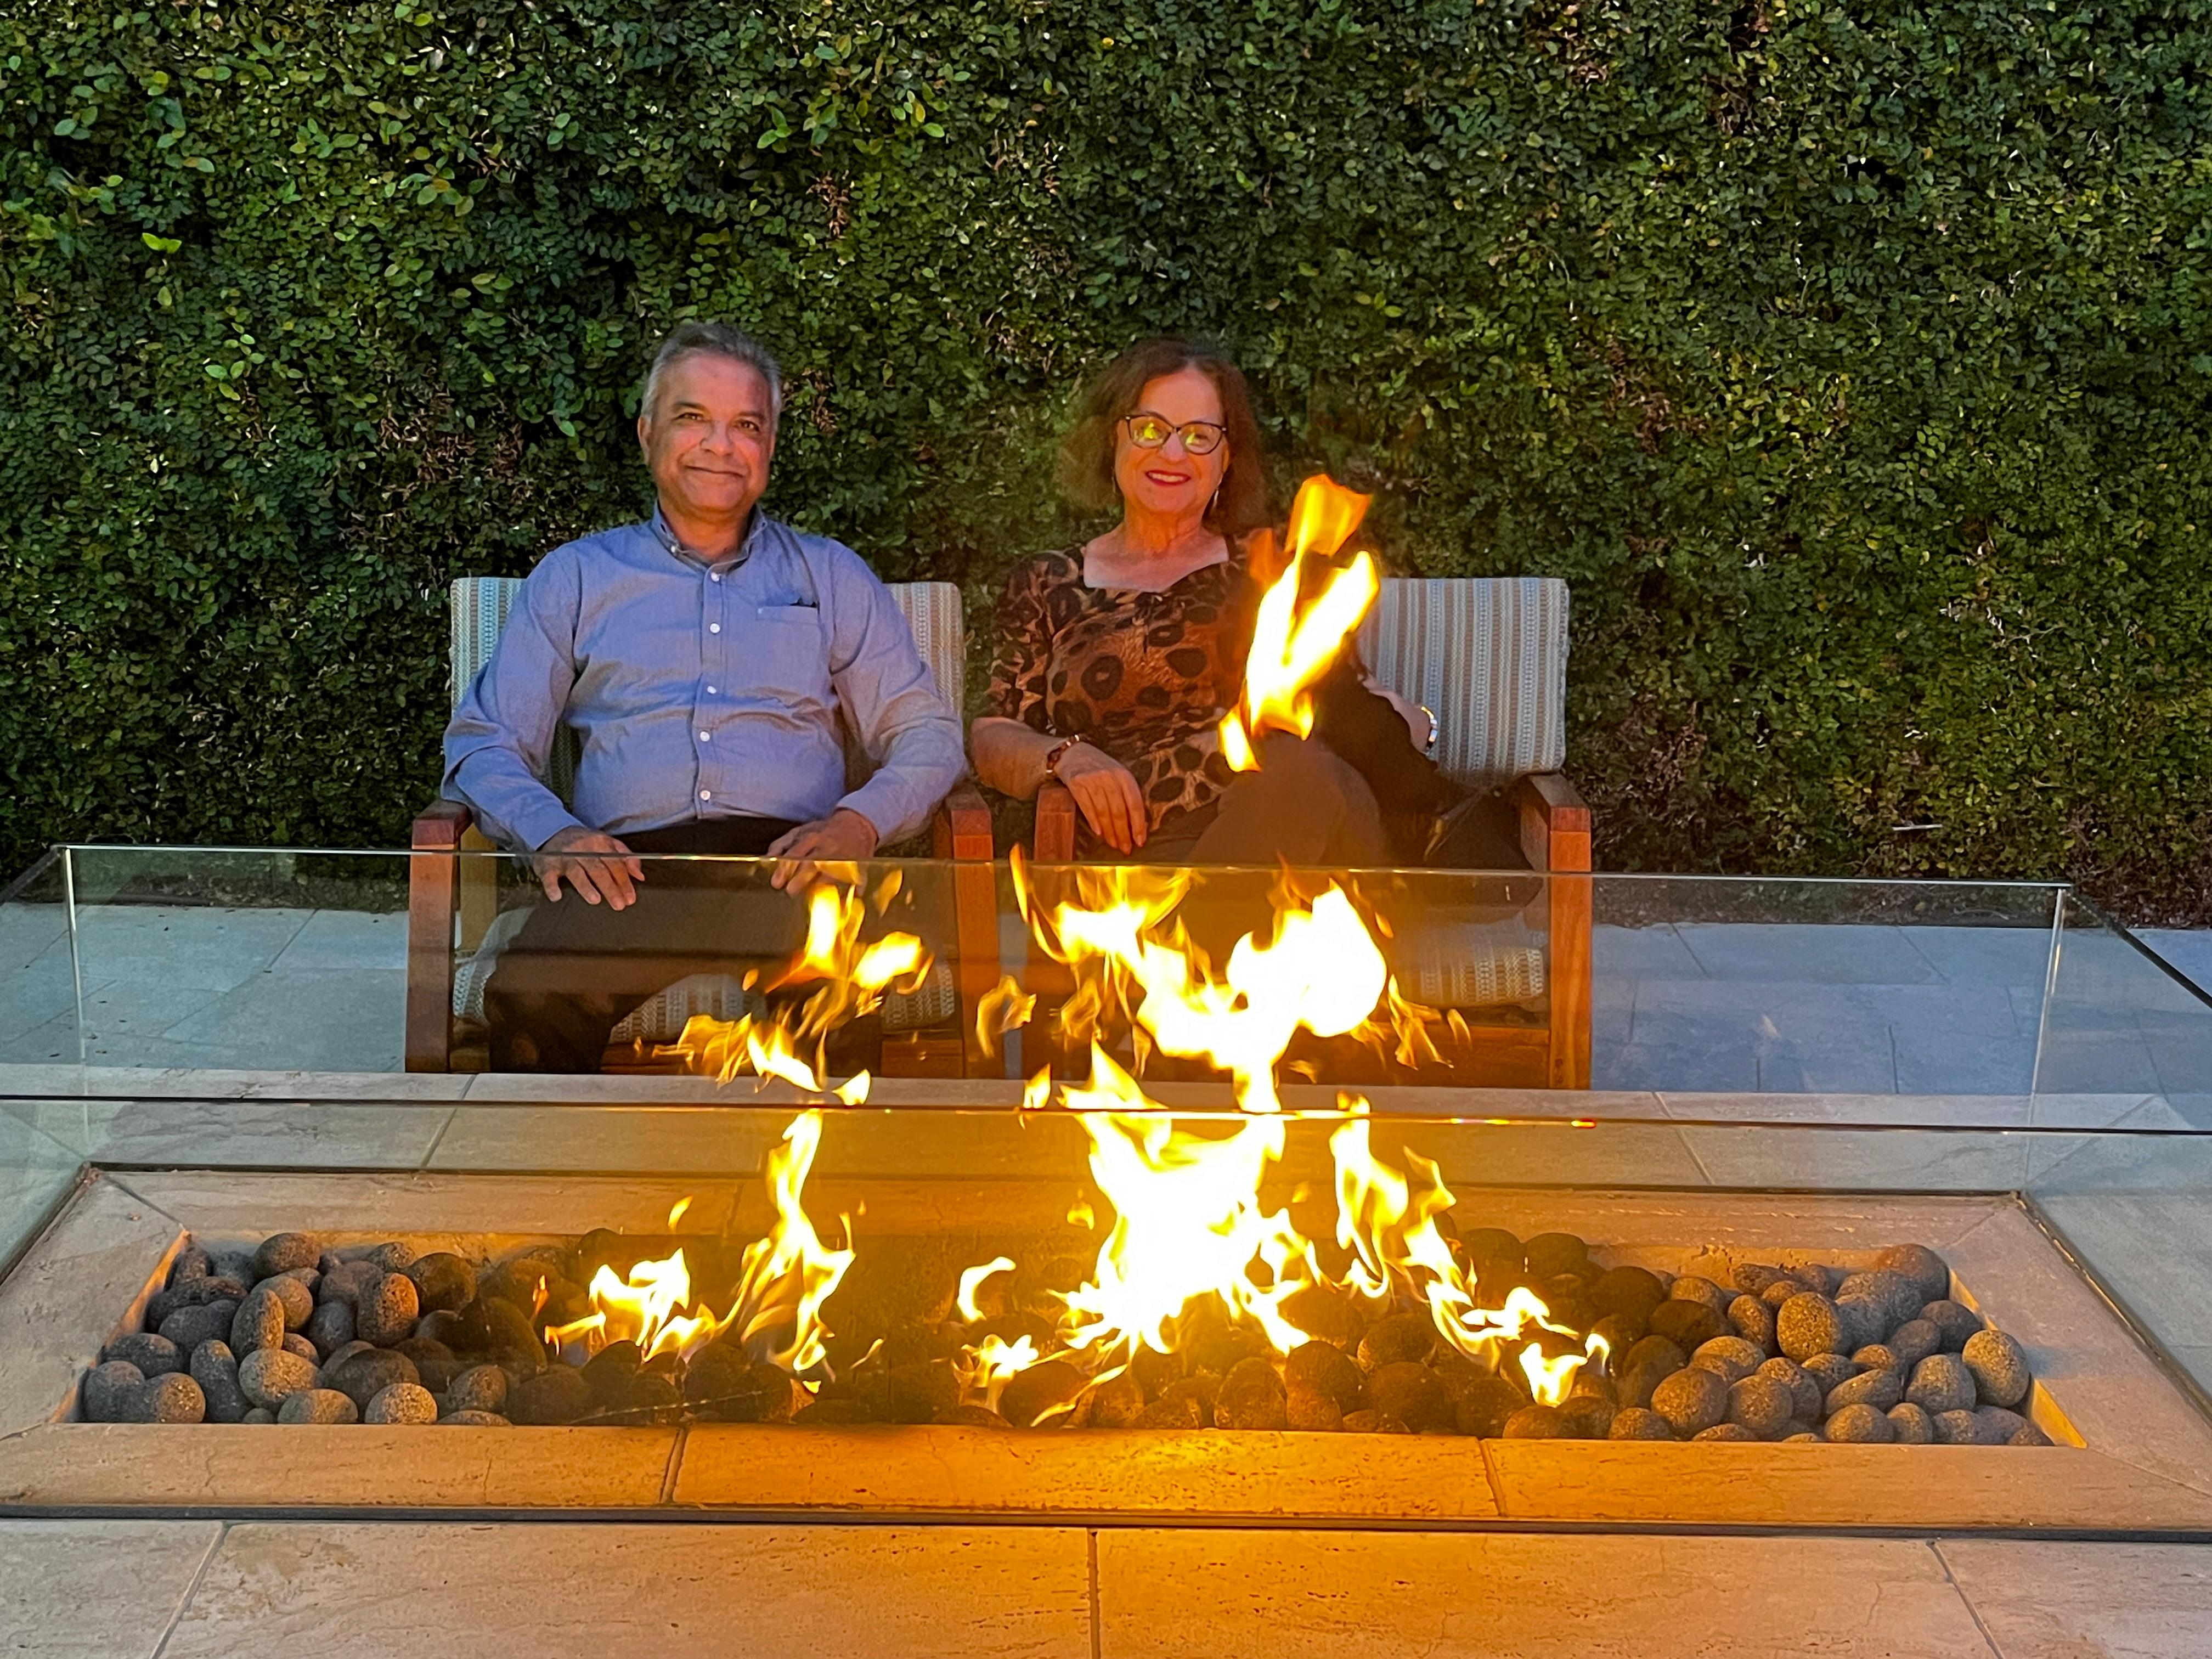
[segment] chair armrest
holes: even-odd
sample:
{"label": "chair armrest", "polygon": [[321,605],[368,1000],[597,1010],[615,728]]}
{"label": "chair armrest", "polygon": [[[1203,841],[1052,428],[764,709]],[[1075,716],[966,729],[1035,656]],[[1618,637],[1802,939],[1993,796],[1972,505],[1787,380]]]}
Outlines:
{"label": "chair armrest", "polygon": [[932,856],[942,860],[989,861],[995,854],[991,812],[980,790],[973,781],[963,781],[954,788],[941,803],[932,821]]}
{"label": "chair armrest", "polygon": [[1049,864],[1073,862],[1075,856],[1078,810],[1071,793],[1057,781],[1048,781],[1040,787],[1036,801],[1033,851],[1036,862]]}
{"label": "chair armrest", "polygon": [[1591,867],[1589,808],[1573,786],[1561,773],[1530,774],[1517,781],[1515,788],[1522,848],[1531,867],[1538,871],[1589,872]]}
{"label": "chair armrest", "polygon": [[471,811],[465,803],[441,799],[434,801],[416,814],[413,823],[410,846],[415,850],[455,850],[459,847],[462,836],[474,823]]}

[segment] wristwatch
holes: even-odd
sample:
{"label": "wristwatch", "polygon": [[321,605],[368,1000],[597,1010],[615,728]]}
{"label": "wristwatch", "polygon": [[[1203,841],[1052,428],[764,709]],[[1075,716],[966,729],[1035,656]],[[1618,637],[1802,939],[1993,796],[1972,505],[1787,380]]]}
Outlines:
{"label": "wristwatch", "polygon": [[1062,739],[1048,750],[1044,761],[1043,775],[1047,781],[1056,781],[1058,763],[1068,750],[1085,742],[1085,738],[1079,733]]}

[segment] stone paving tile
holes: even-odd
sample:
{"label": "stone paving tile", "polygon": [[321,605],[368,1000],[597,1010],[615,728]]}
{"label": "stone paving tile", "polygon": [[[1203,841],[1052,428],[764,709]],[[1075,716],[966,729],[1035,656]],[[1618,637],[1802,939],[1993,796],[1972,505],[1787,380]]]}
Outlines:
{"label": "stone paving tile", "polygon": [[2020,927],[1908,927],[1898,930],[1907,943],[1948,983],[2028,988],[2039,990],[2046,981],[2051,933],[2046,920],[2041,926]]}
{"label": "stone paving tile", "polygon": [[86,981],[120,979],[229,991],[262,971],[303,927],[312,913],[296,909],[231,909],[142,905],[80,905],[77,909],[77,952]]}
{"label": "stone paving tile", "polygon": [[362,969],[405,969],[408,919],[404,912],[382,913],[359,911],[319,910],[313,912],[272,962],[276,971],[331,971]]}
{"label": "stone paving tile", "polygon": [[2212,929],[2136,929],[2136,936],[2152,949],[2162,960],[2183,974],[2200,988],[2212,992]]}
{"label": "stone paving tile", "polygon": [[459,1654],[476,1659],[608,1659],[608,1656],[744,1655],[745,1659],[961,1656],[959,1659],[1082,1659],[1091,1652],[1087,1540],[1082,1530],[1047,1528],[935,1529],[550,1524],[510,1526],[392,1523],[234,1524],[225,1535],[162,1651],[164,1659],[389,1659],[400,1655]]}
{"label": "stone paving tile", "polygon": [[425,1159],[452,1114],[445,1103],[374,1104],[310,1101],[149,1099],[84,1099],[11,1103],[4,1110],[88,1158],[121,1164],[234,1164],[251,1167],[415,1168]]}
{"label": "stone paving tile", "polygon": [[0,907],[0,975],[12,973],[36,961],[58,944],[64,944],[67,937],[67,911],[62,904],[16,902]]}
{"label": "stone paving tile", "polygon": [[[51,1024],[65,1019],[74,1027],[79,988],[66,957],[56,961],[41,962],[0,975],[0,1042],[23,1037]],[[87,986],[88,994],[103,989],[108,981],[94,981]]]}
{"label": "stone paving tile", "polygon": [[401,970],[364,969],[343,974],[272,971],[243,983],[161,1035],[219,1054],[230,1065],[247,1067],[399,1072],[404,1068],[404,974]]}
{"label": "stone paving tile", "polygon": [[26,1659],[153,1659],[222,1528],[215,1522],[94,1521],[0,1521],[0,1652]]}
{"label": "stone paving tile", "polygon": [[2212,1550],[2189,1545],[2042,1542],[2028,1546],[1972,1540],[1944,1540],[1936,1548],[2002,1659],[2192,1659],[2212,1652]]}
{"label": "stone paving tile", "polygon": [[1779,982],[1900,985],[1937,981],[1938,971],[1895,927],[1771,924],[1677,923],[1674,928],[1708,976],[1716,979]]}
{"label": "stone paving tile", "polygon": [[1752,1048],[1632,1042],[1601,1048],[1593,1041],[1593,1085],[1601,1089],[1683,1090],[1720,1092],[1756,1091],[1759,1085],[1759,1059]]}
{"label": "stone paving tile", "polygon": [[73,1182],[83,1161],[76,1152],[16,1118],[0,1114],[0,1260],[4,1260],[28,1238]]}
{"label": "stone paving tile", "polygon": [[1658,981],[1697,979],[1705,976],[1698,960],[1670,925],[1630,928],[1599,924],[1592,929],[1593,976]]}
{"label": "stone paving tile", "polygon": [[1896,1085],[1904,1093],[1974,1095],[2025,1094],[2032,1085],[2035,1074],[2036,1048],[2034,1032],[1996,1036],[1948,1030],[1936,1026],[1892,1026]]}
{"label": "stone paving tile", "polygon": [[1964,1600],[1924,1541],[1899,1540],[1268,1532],[1103,1530],[1097,1535],[1101,1659],[1336,1659],[1344,1655],[1431,1659],[1739,1659],[1817,1651],[1826,1659],[1996,1659]]}

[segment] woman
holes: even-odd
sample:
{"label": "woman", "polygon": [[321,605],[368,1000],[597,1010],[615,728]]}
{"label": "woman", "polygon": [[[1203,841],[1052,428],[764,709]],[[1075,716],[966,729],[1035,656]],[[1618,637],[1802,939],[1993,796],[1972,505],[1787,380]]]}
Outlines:
{"label": "woman", "polygon": [[1258,593],[1246,560],[1252,538],[1270,520],[1257,429],[1242,374],[1218,350],[1177,338],[1158,338],[1123,351],[1091,386],[1061,457],[1064,486],[1079,506],[1121,509],[1117,525],[1081,545],[1030,559],[1013,572],[1002,603],[987,714],[973,723],[971,752],[981,781],[1014,798],[1032,799],[1048,779],[1065,784],[1079,810],[1079,855],[1182,863],[1370,866],[1392,862],[1377,799],[1362,774],[1321,742],[1270,733],[1256,772],[1233,773],[1220,752],[1217,726],[1239,695]]}

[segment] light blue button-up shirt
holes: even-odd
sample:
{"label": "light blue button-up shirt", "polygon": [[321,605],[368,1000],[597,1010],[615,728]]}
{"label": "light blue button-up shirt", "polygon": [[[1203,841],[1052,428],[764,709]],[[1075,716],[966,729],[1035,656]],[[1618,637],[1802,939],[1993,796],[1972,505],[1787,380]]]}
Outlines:
{"label": "light blue button-up shirt", "polygon": [[[497,842],[534,850],[559,831],[579,824],[615,835],[735,815],[812,822],[842,805],[861,814],[888,843],[914,833],[965,771],[960,725],[933,688],[904,618],[883,584],[848,547],[802,532],[757,512],[738,552],[712,564],[681,546],[660,516],[569,543],[545,556],[522,586],[495,648],[457,709],[446,733],[444,795],[467,804]],[[581,739],[571,810],[543,781],[557,731],[565,725]],[[848,792],[840,714],[877,769],[866,782]]]}

